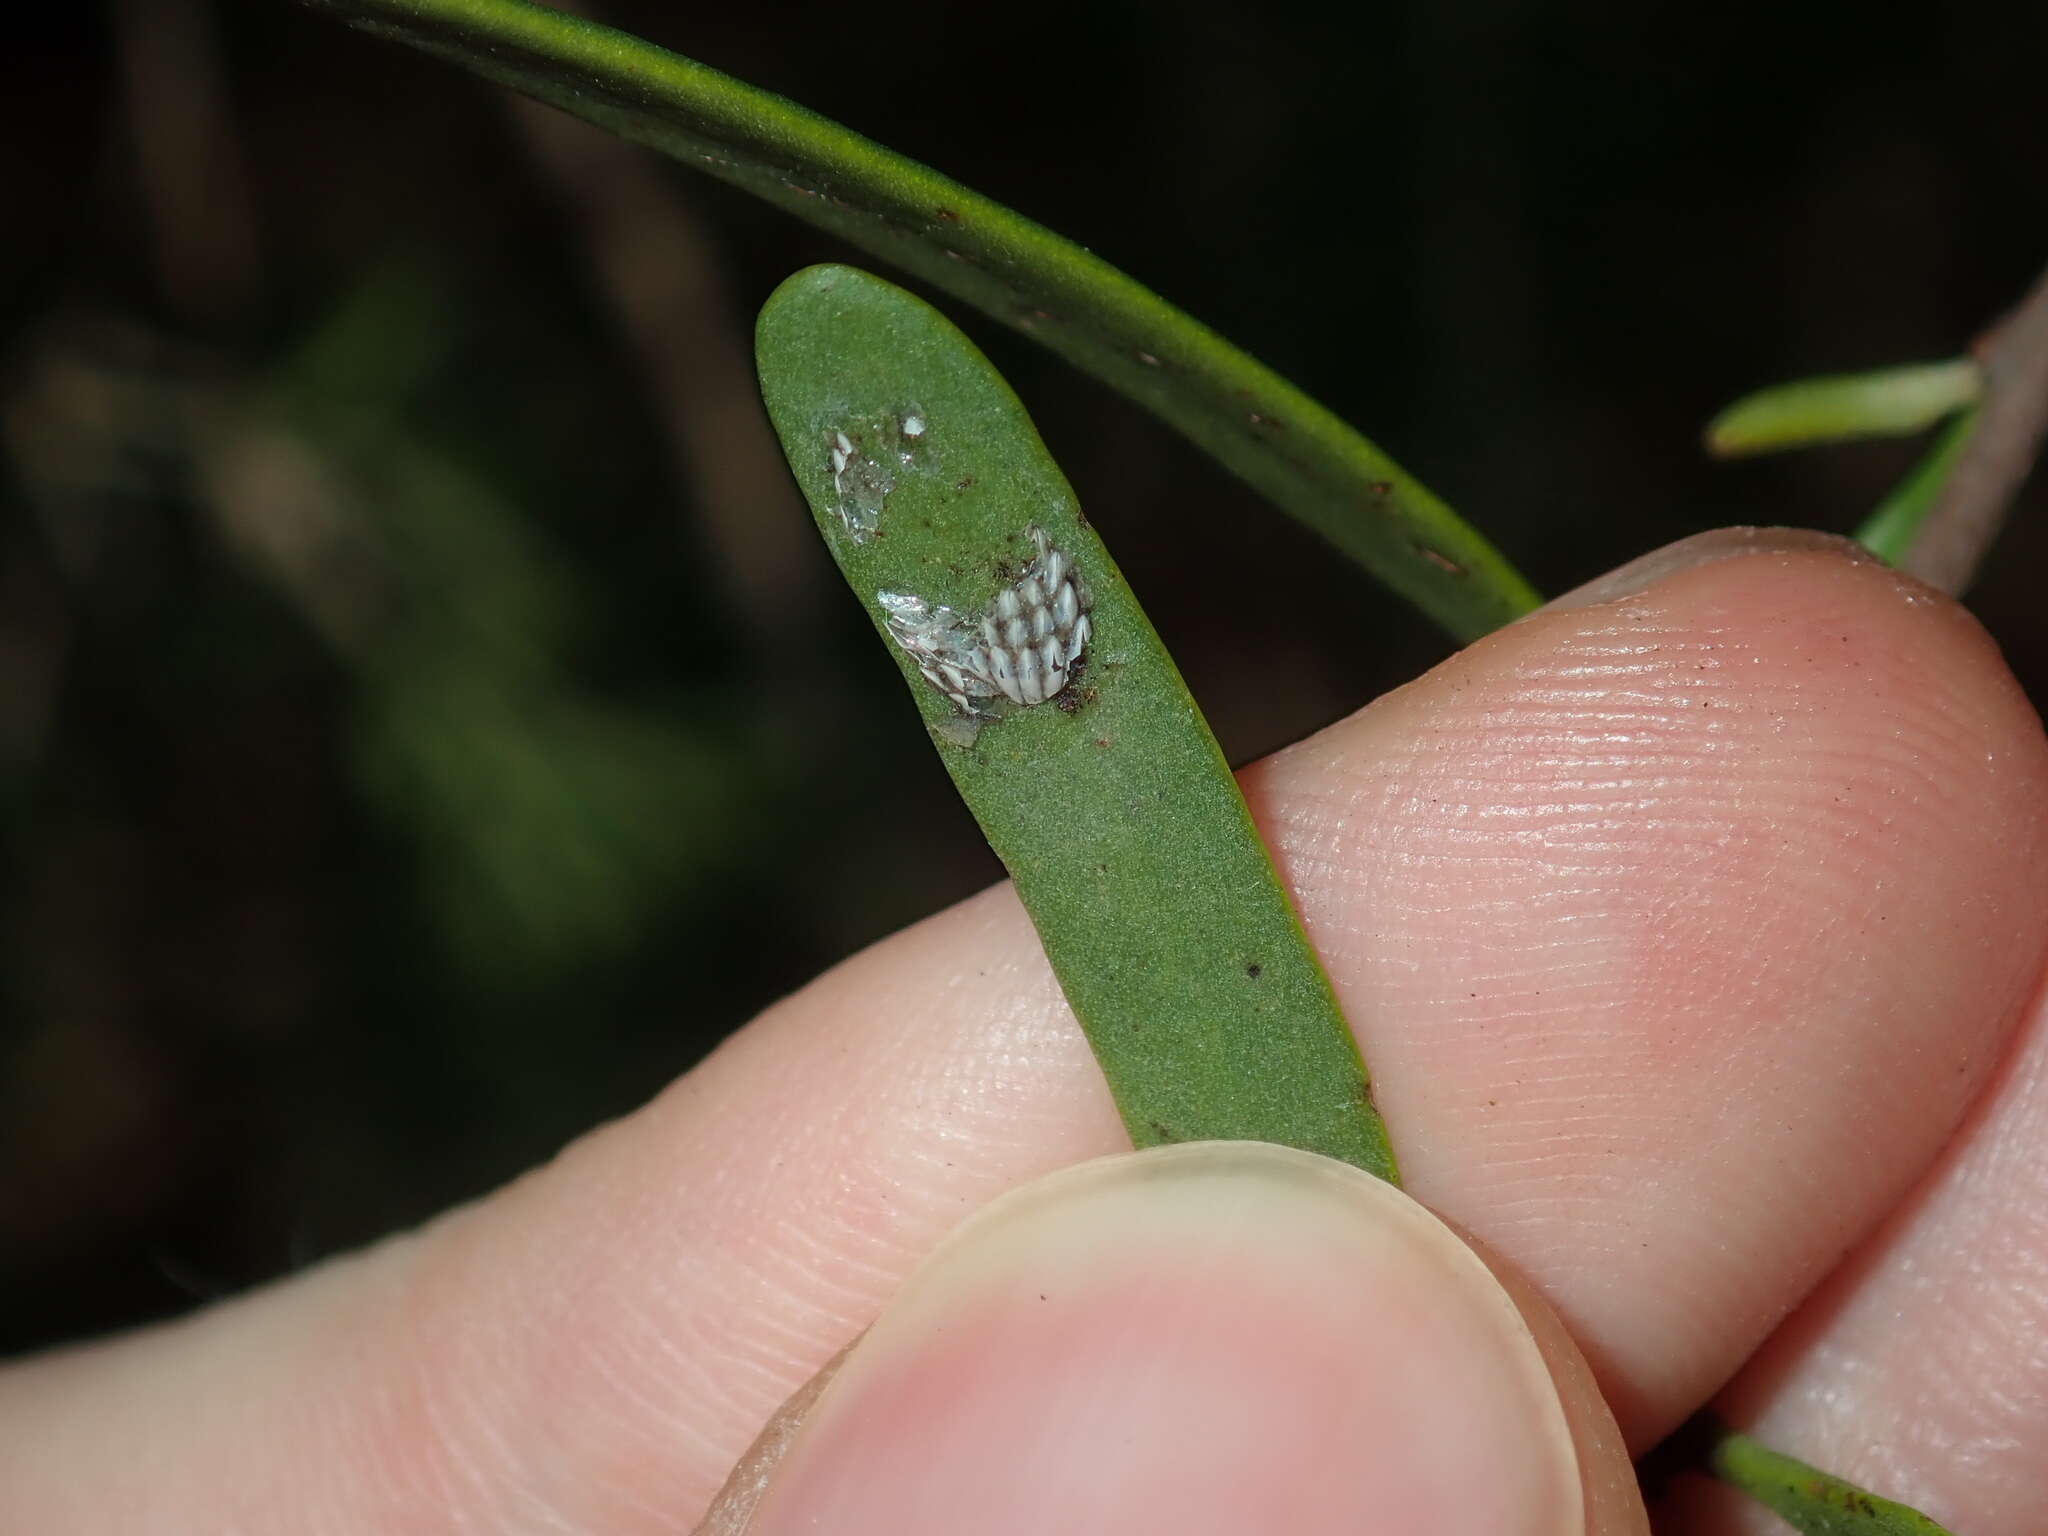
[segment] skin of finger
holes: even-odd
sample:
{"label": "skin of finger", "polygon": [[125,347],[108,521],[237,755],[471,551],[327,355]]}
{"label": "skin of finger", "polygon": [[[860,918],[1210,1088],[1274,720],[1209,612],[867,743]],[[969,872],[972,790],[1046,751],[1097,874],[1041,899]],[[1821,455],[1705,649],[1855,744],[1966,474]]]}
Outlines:
{"label": "skin of finger", "polygon": [[1287,753],[1285,797],[1266,800],[1267,774],[1247,780],[1288,879],[1300,890],[1349,879],[1351,902],[1304,915],[1362,1032],[1412,1191],[1482,1238],[1540,1286],[1581,1341],[1639,1452],[1780,1319],[1923,1169],[1986,1078],[2040,971],[2044,942],[2044,758],[2039,722],[1963,611],[1885,569],[1810,551],[1736,558],[1679,572],[1644,593],[1544,616],[1495,640],[1544,639],[1512,660],[1480,644],[1358,717],[1340,745],[1329,732]]}
{"label": "skin of finger", "polygon": [[[2048,1503],[2048,998],[2042,998],[1985,1096],[1925,1181],[1864,1247],[1774,1335],[1715,1405],[1721,1414],[1770,1445],[1922,1511],[1956,1532],[2015,1532],[2036,1528]],[[1729,1490],[1690,1477],[1674,1484],[1664,1505],[1671,1530],[1690,1533],[1772,1532],[1772,1518]]]}
{"label": "skin of finger", "polygon": [[[1079,1164],[1011,1192],[982,1210],[917,1269],[822,1397],[815,1381],[790,1402],[717,1500],[699,1533],[741,1533],[762,1489],[774,1486],[782,1508],[823,1504],[860,1529],[850,1510],[881,1498],[895,1530],[913,1503],[941,1528],[958,1528],[950,1504],[964,1488],[983,1499],[990,1479],[1054,1475],[1067,1487],[1099,1482],[1103,1498],[1136,1497],[1161,1529],[1242,1527],[1233,1498],[1291,1530],[1369,1517],[1401,1530],[1399,1484],[1437,1509],[1446,1450],[1455,1457],[1457,1520],[1487,1529],[1554,1529],[1617,1536],[1648,1531],[1626,1450],[1587,1369],[1558,1321],[1526,1285],[1502,1284],[1490,1259],[1404,1194],[1345,1165],[1289,1149],[1249,1143],[1193,1143]],[[1121,1419],[1135,1397],[1167,1393],[1173,1430],[1140,1437],[1050,1427],[1066,1410],[1039,1407],[1034,1388],[1050,1401]],[[1103,1400],[1103,1357],[1127,1350],[1165,1352]],[[1480,1355],[1484,1369],[1425,1379],[1407,1365],[1386,1366],[1387,1355],[1444,1361]],[[1133,1528],[1104,1507],[1073,1511],[1077,1527]],[[988,1452],[988,1437],[1033,1446],[1021,1469]],[[936,1447],[965,1437],[965,1465],[928,1467]],[[1128,1486],[1129,1468],[1161,1459],[1174,1473]],[[1457,1425],[1455,1450],[1424,1429],[1434,1415]],[[1396,1463],[1385,1480],[1366,1472],[1380,1444]],[[1558,1449],[1577,1456],[1564,1480],[1548,1467]],[[1322,1474],[1289,1475],[1287,1461],[1302,1458]],[[1257,1330],[1240,1352],[1229,1336],[1249,1325]]]}
{"label": "skin of finger", "polygon": [[1521,1314],[1556,1386],[1578,1459],[1585,1528],[1589,1536],[1627,1536],[1649,1530],[1648,1521],[1629,1448],[1595,1376],[1577,1342],[1528,1277],[1467,1232],[1462,1239],[1491,1272]]}
{"label": "skin of finger", "polygon": [[859,1343],[857,1339],[780,1405],[729,1474],[692,1536],[742,1536],[777,1470],[808,1418],[820,1395]]}
{"label": "skin of finger", "polygon": [[[1671,575],[1648,592],[1531,618],[1245,776],[1247,791],[1364,1044],[1413,1189],[1525,1273],[1577,1333],[1638,1448],[1711,1391],[1917,1174],[1977,1088],[2039,957],[2044,766],[2037,722],[1968,617],[1890,574],[1816,551],[1739,558]],[[873,1317],[905,1273],[961,1217],[1007,1187],[1120,1144],[1113,1112],[1012,896],[997,889],[875,947],[777,1007],[655,1102],[480,1206],[352,1263],[349,1284],[319,1276],[254,1302],[268,1333],[221,1311],[125,1348],[32,1364],[0,1392],[0,1514],[238,1494],[255,1506],[302,1508],[310,1461],[332,1466],[339,1510],[381,1529],[440,1500],[471,1518],[630,1532],[694,1517],[772,1408]],[[64,1471],[107,1422],[129,1426],[125,1464],[162,1475],[90,1482]],[[194,1392],[207,1393],[209,1433],[181,1440]]]}
{"label": "skin of finger", "polygon": [[[1527,1280],[1467,1235],[1464,1242],[1489,1269],[1520,1314],[1556,1388],[1577,1457],[1582,1501],[1583,1528],[1588,1536],[1633,1536],[1648,1529],[1637,1480],[1625,1443],[1585,1359],[1559,1319]],[[742,1536],[756,1507],[824,1388],[851,1352],[844,1350],[778,1408],[723,1484],[694,1536]]]}

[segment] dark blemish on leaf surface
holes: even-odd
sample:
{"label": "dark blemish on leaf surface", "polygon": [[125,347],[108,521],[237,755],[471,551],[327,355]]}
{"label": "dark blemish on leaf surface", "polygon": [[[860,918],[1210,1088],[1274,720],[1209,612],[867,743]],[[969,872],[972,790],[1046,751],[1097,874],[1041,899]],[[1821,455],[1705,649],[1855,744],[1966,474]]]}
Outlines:
{"label": "dark blemish on leaf surface", "polygon": [[1432,564],[1452,575],[1461,577],[1467,574],[1465,569],[1445,555],[1426,545],[1415,545],[1416,552]]}
{"label": "dark blemish on leaf surface", "polygon": [[1087,658],[1084,653],[1071,665],[1067,681],[1058,697],[1065,712],[1070,715],[1077,713],[1082,706],[1093,701],[1095,695],[1094,690],[1084,685]]}
{"label": "dark blemish on leaf surface", "polygon": [[950,223],[960,223],[961,216],[951,208],[940,207],[934,210],[936,217]]}
{"label": "dark blemish on leaf surface", "polygon": [[1259,979],[1262,975],[1262,966],[1256,962],[1245,965],[1245,974],[1252,979]]}
{"label": "dark blemish on leaf surface", "polygon": [[1371,483],[1368,488],[1369,492],[1376,498],[1385,499],[1392,495],[1393,488],[1390,482],[1378,481]]}

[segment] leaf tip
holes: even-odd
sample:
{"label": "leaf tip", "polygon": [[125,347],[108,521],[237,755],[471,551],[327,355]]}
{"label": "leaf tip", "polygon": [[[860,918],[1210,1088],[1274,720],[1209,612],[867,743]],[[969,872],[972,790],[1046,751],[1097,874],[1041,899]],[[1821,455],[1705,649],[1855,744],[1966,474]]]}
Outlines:
{"label": "leaf tip", "polygon": [[1708,422],[1701,435],[1703,447],[1709,456],[1719,459],[1739,457],[1752,450],[1745,444],[1739,431],[1731,431],[1727,420],[1728,412],[1723,412]]}

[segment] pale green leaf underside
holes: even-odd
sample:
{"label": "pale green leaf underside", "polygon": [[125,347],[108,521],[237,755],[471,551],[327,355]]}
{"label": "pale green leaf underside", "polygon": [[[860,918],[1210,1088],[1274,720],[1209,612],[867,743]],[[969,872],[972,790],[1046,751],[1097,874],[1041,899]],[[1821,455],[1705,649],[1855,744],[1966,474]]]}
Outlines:
{"label": "pale green leaf underside", "polygon": [[[1212,1138],[1274,1141],[1339,1158],[1391,1179],[1395,1168],[1354,1040],[1214,740],[1169,657],[1012,392],[970,341],[928,305],[879,279],[841,266],[800,272],[772,297],[759,320],[758,349],[764,396],[786,454],[832,553],[896,659],[949,772],[1012,877],[1137,1145]],[[1033,524],[1076,564],[1094,599],[1083,674],[1062,698],[1025,707],[1003,702],[979,725],[930,683],[889,635],[877,597],[885,590],[977,615],[1031,557]],[[834,448],[840,433],[856,449],[852,467],[835,475]],[[920,853],[914,827],[900,838],[906,862]]]}
{"label": "pale green leaf underside", "polygon": [[1741,399],[1718,414],[1706,429],[1707,446],[1717,456],[1731,457],[1859,438],[1910,435],[1928,428],[1952,412],[1976,402],[1982,391],[1982,372],[1974,360],[1958,359],[1844,375],[1810,378],[1773,386]]}
{"label": "pale green leaf underside", "polygon": [[1535,606],[1538,596],[1489,544],[1384,453],[1315,401],[1109,264],[1015,212],[806,110],[622,32],[515,0],[307,0],[373,33],[410,44],[736,184],[846,238],[1036,339],[1149,409],[1462,639],[1481,635]]}

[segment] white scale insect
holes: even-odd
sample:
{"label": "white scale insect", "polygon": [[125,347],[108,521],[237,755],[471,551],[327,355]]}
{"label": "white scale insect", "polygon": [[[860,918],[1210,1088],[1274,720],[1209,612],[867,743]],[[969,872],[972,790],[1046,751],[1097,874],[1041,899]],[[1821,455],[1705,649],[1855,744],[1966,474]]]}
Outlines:
{"label": "white scale insect", "polygon": [[932,607],[915,594],[878,592],[890,635],[914,661],[923,677],[970,717],[984,714],[973,701],[1001,696],[1025,708],[1052,700],[1066,687],[1090,637],[1092,597],[1070,560],[1035,523],[1025,530],[1036,552],[1019,576],[995,596],[979,620],[966,619],[945,606]]}

